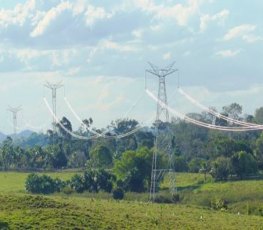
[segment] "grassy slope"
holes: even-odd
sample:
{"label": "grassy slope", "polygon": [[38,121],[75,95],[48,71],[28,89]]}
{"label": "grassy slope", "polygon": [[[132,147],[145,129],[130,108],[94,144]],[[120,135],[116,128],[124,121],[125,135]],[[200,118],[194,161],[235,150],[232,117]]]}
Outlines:
{"label": "grassy slope", "polygon": [[210,206],[211,200],[225,200],[227,204],[229,210],[236,213],[239,212],[245,214],[252,214],[259,215],[263,216],[263,181],[257,180],[259,181],[254,180],[252,181],[247,181],[225,182],[211,183],[205,184],[192,191],[188,191],[183,194],[184,198],[184,203],[199,205],[204,206]]}
{"label": "grassy slope", "polygon": [[[254,198],[259,205],[258,199],[263,199],[262,191],[263,181],[250,181],[219,183],[203,183],[203,175],[193,174],[177,174],[177,184],[184,197],[183,202],[190,204],[203,205],[203,202],[210,202],[209,199],[215,197],[221,197],[229,200],[231,208],[235,214],[224,212],[217,212],[207,209],[192,207],[185,205],[174,205],[154,204],[124,201],[122,202],[116,202],[112,200],[103,200],[71,196],[45,196],[47,197],[25,195],[24,186],[24,182],[27,174],[23,173],[6,173],[0,172],[0,227],[8,225],[11,229],[26,228],[38,228],[57,229],[62,226],[69,229],[76,227],[90,229],[200,229],[263,229],[263,218],[255,216],[241,215],[236,214],[242,205],[248,206],[248,198],[251,209]],[[64,179],[68,179],[75,173],[69,172],[62,173],[49,173],[53,177],[58,177]],[[164,188],[168,185],[166,179],[162,185]]]}
{"label": "grassy slope", "polygon": [[195,208],[178,205],[162,205],[146,203],[132,202],[123,201],[123,202],[77,198],[73,198],[67,199],[59,197],[47,197],[23,195],[11,196],[5,195],[0,198],[1,205],[0,218],[2,226],[7,226],[13,229],[37,228],[42,229],[122,229],[220,229],[260,229],[263,224],[263,220],[261,217],[242,215],[238,215]]}

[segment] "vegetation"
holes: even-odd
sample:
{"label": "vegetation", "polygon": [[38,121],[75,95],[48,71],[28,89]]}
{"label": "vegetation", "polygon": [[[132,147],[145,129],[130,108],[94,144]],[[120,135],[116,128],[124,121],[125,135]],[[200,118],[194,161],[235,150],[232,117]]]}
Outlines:
{"label": "vegetation", "polygon": [[25,187],[27,191],[33,193],[38,194],[36,193],[48,194],[56,192],[60,192],[60,190],[66,185],[60,179],[56,178],[57,179],[52,179],[50,176],[44,175],[30,174],[27,178],[25,183]]}
{"label": "vegetation", "polygon": [[145,191],[150,188],[149,187],[151,174],[151,166],[152,152],[147,148],[141,148],[137,151],[127,151],[123,153],[121,158],[120,160],[116,160],[115,165],[113,171],[114,171],[116,175],[118,180],[123,184],[123,188],[126,190],[134,192],[141,192]]}
{"label": "vegetation", "polygon": [[122,200],[124,197],[124,192],[122,188],[117,188],[113,190],[113,198],[116,200]]}
{"label": "vegetation", "polygon": [[11,196],[6,195],[0,196],[1,208],[0,217],[2,225],[12,229],[40,228],[41,229],[59,229],[63,227],[70,229],[163,229],[185,229],[186,227],[190,229],[204,229],[204,227],[211,229],[218,229],[218,225],[224,229],[260,229],[263,224],[263,219],[260,217],[234,214],[178,205],[173,206],[169,205],[132,202],[128,202],[124,201],[118,202],[103,200],[98,200],[83,198],[71,198],[70,200],[58,197],[24,196]]}
{"label": "vegetation", "polygon": [[[202,173],[176,173],[179,201],[176,205],[156,204],[148,203],[148,194],[144,193],[125,193],[124,201],[114,202],[113,194],[105,193],[90,193],[87,191],[80,194],[75,192],[68,194],[61,192],[48,197],[25,195],[25,183],[29,173],[19,173],[1,172],[0,177],[1,186],[0,189],[0,198],[1,206],[0,219],[3,226],[7,226],[12,229],[25,228],[44,228],[51,229],[66,226],[70,229],[78,228],[97,229],[105,229],[109,228],[120,229],[126,228],[141,229],[183,229],[187,228],[202,229],[205,227],[212,229],[218,229],[219,224],[224,229],[260,229],[263,223],[262,215],[263,205],[263,197],[262,193],[263,181],[259,180],[247,180],[228,182],[214,182],[209,174],[206,179]],[[49,173],[48,175],[53,179],[58,178],[62,180],[70,180],[75,173],[64,172],[62,173]],[[169,182],[167,176],[161,186],[161,193],[164,197],[169,193],[166,189]],[[12,195],[10,195],[10,190],[13,186]],[[83,172],[76,175],[84,176]],[[140,200],[144,202],[135,202]],[[41,176],[44,174],[36,174]],[[18,186],[16,180],[19,181]]]}
{"label": "vegetation", "polygon": [[[159,127],[158,141],[160,142],[157,146],[164,146],[158,149],[159,153],[158,159],[162,159],[163,162],[167,161],[166,157],[168,150],[171,153],[174,160],[174,170],[178,172],[197,172],[201,171],[206,174],[211,173],[216,180],[224,180],[235,177],[241,179],[258,174],[258,170],[263,170],[263,137],[260,131],[241,133],[232,133],[230,134],[218,131],[212,131],[189,124],[182,120],[174,120],[170,123],[157,123],[152,126],[120,139],[113,138],[113,135],[126,133],[134,129],[138,124],[137,120],[127,119],[112,122],[110,131],[103,129],[93,129],[99,133],[104,133],[108,138],[102,137],[85,141],[73,138],[58,124],[55,132],[50,130],[45,134],[33,134],[25,140],[16,140],[9,137],[0,145],[0,166],[2,170],[46,171],[70,168],[79,168],[84,169],[88,166],[94,168],[106,168],[115,172],[118,179],[123,180],[121,181],[130,179],[131,183],[138,183],[138,186],[132,186],[127,190],[136,191],[143,191],[148,188],[147,179],[144,178],[143,181],[137,181],[136,177],[140,177],[139,173],[140,169],[129,163],[123,161],[129,161],[128,155],[135,155],[144,148],[153,151],[154,141],[156,134],[156,127]],[[241,120],[252,122],[261,122],[263,108],[256,109],[255,116],[251,115],[244,117],[241,116],[242,108],[238,103],[233,103],[222,108],[222,114]],[[86,125],[79,128],[75,133],[89,137],[91,134],[87,127],[91,128],[93,120],[90,118],[83,121]],[[197,114],[193,113],[188,115],[201,121],[212,122],[212,117],[206,113]],[[65,116],[60,121],[69,131],[73,131],[71,123]],[[231,126],[234,125],[223,121],[222,119],[216,119],[216,125]],[[127,175],[121,175],[125,164],[130,164],[131,170],[127,170]],[[171,146],[169,150],[165,146]],[[149,176],[146,172],[145,176],[149,178]],[[150,157],[146,160],[150,162]],[[166,140],[168,135],[169,140]]]}
{"label": "vegetation", "polygon": [[[58,124],[55,132],[50,130],[45,134],[34,134],[25,140],[17,140],[9,137],[0,145],[0,168],[5,172],[0,173],[0,200],[2,199],[0,218],[0,227],[8,228],[54,228],[61,226],[92,229],[121,229],[125,227],[133,229],[173,229],[196,228],[194,229],[225,227],[233,226],[238,229],[244,227],[257,228],[262,225],[263,205],[262,187],[263,153],[263,135],[259,131],[246,133],[231,133],[217,132],[194,126],[182,120],[174,120],[170,123],[155,122],[151,127],[143,129],[129,136],[121,138],[112,138],[117,134],[123,134],[132,130],[139,124],[136,120],[125,119],[112,122],[109,129],[93,129],[99,133],[103,133],[107,138],[101,137],[84,141],[73,138]],[[161,183],[156,201],[163,204],[148,204],[148,193],[150,185],[152,157],[155,150],[158,156],[158,168],[163,168],[167,163],[169,152],[174,160],[173,168],[176,173],[177,191],[175,196],[170,196],[167,176]],[[263,108],[258,109],[253,116],[242,117],[242,106],[234,103],[222,108],[222,113],[235,119],[260,123],[263,119],[262,115]],[[75,133],[89,138],[91,133],[88,129],[94,121],[90,118],[83,121],[86,125],[79,128]],[[188,115],[202,121],[211,122],[213,118],[205,113],[198,114],[192,113]],[[60,121],[69,131],[73,131],[71,122],[64,116]],[[215,124],[225,126],[230,126],[234,125],[217,118]],[[42,196],[34,196],[31,194],[49,194],[50,198]],[[72,170],[76,169],[80,172],[69,172],[57,173],[65,170]],[[12,170],[27,171],[24,173],[9,172]],[[174,203],[167,206],[163,203]],[[157,148],[154,146],[155,139]],[[240,214],[245,215],[240,218]],[[53,173],[49,171],[58,171]]]}

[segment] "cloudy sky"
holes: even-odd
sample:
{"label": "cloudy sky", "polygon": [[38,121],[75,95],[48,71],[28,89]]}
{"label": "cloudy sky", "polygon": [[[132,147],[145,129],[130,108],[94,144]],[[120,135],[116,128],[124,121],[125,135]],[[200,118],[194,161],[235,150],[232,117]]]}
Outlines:
{"label": "cloudy sky", "polygon": [[[144,75],[149,61],[161,67],[166,66],[176,60],[175,66],[179,71],[167,80],[169,104],[178,110],[184,112],[194,110],[193,106],[185,101],[176,91],[178,79],[182,88],[205,105],[219,108],[232,102],[237,102],[243,105],[244,113],[253,113],[255,109],[263,105],[263,25],[262,14],[263,0],[243,1],[213,0],[116,0],[78,0],[74,1],[58,0],[0,0],[0,106],[0,130],[6,133],[12,133],[12,116],[7,110],[8,106],[22,106],[23,110],[19,114],[19,128],[32,128],[49,127],[51,118],[43,102],[43,97],[47,97],[50,103],[51,92],[43,87],[45,81],[55,82],[62,81],[65,87],[58,90],[58,116],[66,115],[71,121],[76,129],[78,122],[73,116],[63,99],[65,95],[80,118],[93,117],[96,127],[104,126],[114,119],[126,116],[130,116],[145,122],[155,114],[156,105],[144,94]],[[150,86],[156,89],[157,79],[147,76]]]}

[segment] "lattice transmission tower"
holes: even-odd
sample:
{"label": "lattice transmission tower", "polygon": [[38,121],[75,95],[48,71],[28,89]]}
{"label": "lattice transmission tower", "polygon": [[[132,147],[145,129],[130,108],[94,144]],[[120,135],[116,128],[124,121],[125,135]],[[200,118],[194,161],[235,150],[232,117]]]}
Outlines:
{"label": "lattice transmission tower", "polygon": [[[162,178],[164,174],[168,172],[169,176],[170,188],[172,195],[175,193],[175,176],[173,172],[174,170],[173,158],[172,151],[172,142],[171,138],[166,138],[168,137],[167,132],[168,130],[164,131],[160,131],[160,126],[164,121],[164,123],[169,122],[169,113],[167,109],[159,103],[157,103],[156,121],[155,123],[156,127],[156,131],[155,148],[152,160],[151,184],[150,187],[150,200],[155,201],[157,191],[158,193],[160,179]],[[172,67],[174,67],[175,62],[164,68],[159,68],[151,63],[149,63],[151,68],[145,71],[157,77],[159,81],[158,90],[158,100],[162,102],[167,106],[166,77],[172,74],[178,70]],[[163,151],[165,148],[168,155],[169,163],[168,168],[163,169],[159,168],[158,161],[158,154],[161,148]]]}
{"label": "lattice transmission tower", "polygon": [[55,118],[57,115],[57,100],[56,95],[57,97],[57,90],[62,87],[63,87],[63,84],[60,82],[55,84],[49,83],[51,82],[46,82],[45,87],[51,89],[52,93],[52,106],[53,112],[55,116],[53,118],[53,124],[52,122],[53,132],[57,131],[56,130],[56,118]]}
{"label": "lattice transmission tower", "polygon": [[17,133],[17,116],[18,112],[22,110],[20,106],[18,107],[13,107],[9,106],[8,111],[10,111],[12,113],[13,117],[13,132],[15,136]]}

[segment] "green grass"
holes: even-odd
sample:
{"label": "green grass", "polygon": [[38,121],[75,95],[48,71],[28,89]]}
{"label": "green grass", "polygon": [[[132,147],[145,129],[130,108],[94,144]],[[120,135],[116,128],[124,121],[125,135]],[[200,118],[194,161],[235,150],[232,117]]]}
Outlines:
{"label": "green grass", "polygon": [[[207,229],[263,229],[263,187],[263,181],[257,180],[216,183],[212,181],[211,176],[204,182],[204,176],[199,174],[183,173],[177,173],[176,176],[177,187],[181,198],[181,204],[153,204],[146,202],[148,199],[148,194],[127,193],[125,201],[116,201],[112,200],[111,195],[106,193],[93,194],[89,193],[78,194],[74,193],[70,195],[61,194],[57,194],[46,196],[35,196],[26,194],[24,187],[25,181],[28,173],[6,172],[0,172],[0,229],[72,229]],[[223,199],[227,201],[228,210],[220,211],[211,210],[211,201],[216,199]],[[57,177],[64,180],[70,179],[75,172],[62,172],[60,173],[47,173],[53,178]],[[167,176],[161,186],[165,190],[161,191],[168,193],[167,189],[169,181]]]}
{"label": "green grass", "polygon": [[204,184],[197,188],[192,191],[187,191],[182,193],[183,199],[183,203],[190,204],[205,206],[211,206],[211,201],[218,199],[225,200],[228,205],[228,209],[231,211],[236,212],[252,214],[263,215],[263,180],[249,180],[247,181],[223,182],[210,183]]}
{"label": "green grass", "polygon": [[134,202],[122,201],[118,202],[110,200],[100,200],[85,198],[78,198],[48,197],[24,195],[11,196],[10,195],[0,196],[1,209],[0,214],[0,226],[6,226],[12,229],[29,229],[33,228],[42,229],[207,229],[262,229],[263,223],[263,218],[255,216],[237,215],[221,212],[217,212],[209,210],[178,205],[164,205],[139,202]]}
{"label": "green grass", "polygon": [[[195,173],[175,173],[176,181],[176,186],[179,190],[199,186],[200,184],[207,183],[212,181],[212,179],[210,175],[207,175],[206,181],[203,174]],[[161,188],[163,189],[165,189],[169,188],[169,178],[167,174],[161,184]]]}
{"label": "green grass", "polygon": [[[19,192],[21,193],[25,193],[25,183],[26,179],[29,174],[30,173],[18,172],[0,172],[0,193],[6,192],[10,193],[15,193]],[[66,180],[71,178],[76,172],[51,172],[49,173],[45,173],[48,175],[52,177],[52,178],[56,178],[57,177],[63,180]]]}

